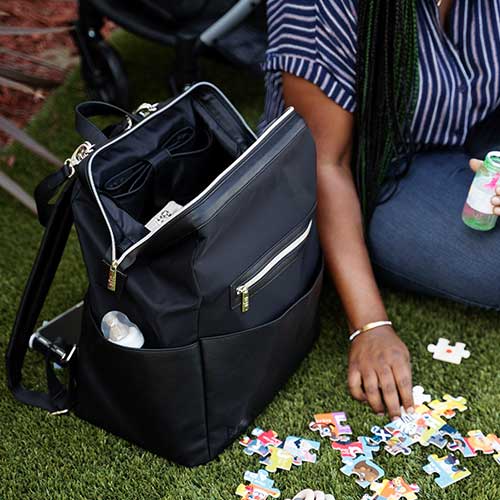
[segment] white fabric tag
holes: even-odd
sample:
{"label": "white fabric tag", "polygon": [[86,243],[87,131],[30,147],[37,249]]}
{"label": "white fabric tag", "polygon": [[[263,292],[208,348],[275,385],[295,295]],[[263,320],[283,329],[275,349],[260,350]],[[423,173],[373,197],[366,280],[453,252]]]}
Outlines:
{"label": "white fabric tag", "polygon": [[149,220],[145,226],[149,231],[155,231],[163,225],[177,212],[184,207],[173,201],[169,201],[158,213]]}

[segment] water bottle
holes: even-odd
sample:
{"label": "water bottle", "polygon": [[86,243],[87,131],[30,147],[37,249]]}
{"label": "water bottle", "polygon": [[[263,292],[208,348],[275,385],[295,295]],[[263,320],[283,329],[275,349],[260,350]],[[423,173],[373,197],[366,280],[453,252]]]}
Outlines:
{"label": "water bottle", "polygon": [[103,317],[101,323],[101,329],[104,336],[108,341],[125,347],[136,348],[141,348],[144,343],[144,338],[141,332],[137,326],[129,320],[129,319],[124,313],[117,311],[108,311]]}
{"label": "water bottle", "polygon": [[493,151],[488,153],[482,165],[478,170],[475,175],[468,194],[462,213],[462,219],[465,224],[473,229],[483,231],[487,231],[494,228],[498,217],[493,214],[493,207],[491,203],[491,198],[496,194],[495,189],[500,178],[500,151]]}

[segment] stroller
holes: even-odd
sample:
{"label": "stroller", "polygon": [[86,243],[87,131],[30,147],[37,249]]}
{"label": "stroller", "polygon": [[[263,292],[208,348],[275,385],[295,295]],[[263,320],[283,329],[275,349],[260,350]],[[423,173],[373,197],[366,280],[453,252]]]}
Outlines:
{"label": "stroller", "polygon": [[114,104],[127,109],[129,102],[128,80],[123,62],[118,52],[105,41],[100,33],[105,17],[129,31],[146,38],[173,47],[175,51],[174,67],[169,82],[175,95],[200,78],[198,59],[202,54],[224,60],[257,73],[261,73],[260,64],[263,60],[266,47],[265,16],[265,2],[260,0],[105,0],[79,0],[79,16],[72,33],[80,53],[82,76],[91,98]]}

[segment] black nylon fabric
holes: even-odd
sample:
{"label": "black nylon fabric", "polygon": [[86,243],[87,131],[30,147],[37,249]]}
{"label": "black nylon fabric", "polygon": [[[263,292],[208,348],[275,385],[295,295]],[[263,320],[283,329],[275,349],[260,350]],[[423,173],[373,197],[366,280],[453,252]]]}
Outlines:
{"label": "black nylon fabric", "polygon": [[[74,383],[74,410],[80,417],[178,463],[191,466],[210,461],[237,437],[274,397],[310,349],[317,334],[317,312],[323,268],[315,218],[316,202],[315,151],[312,136],[299,116],[290,111],[257,140],[225,98],[209,84],[197,84],[178,99],[106,143],[80,164],[71,195],[72,212],[89,279],[79,344],[72,368]],[[125,313],[141,330],[146,340],[142,349],[125,348],[107,341],[101,333],[101,318],[112,309]],[[185,208],[152,235],[144,224],[168,201],[174,200]],[[112,235],[117,259],[129,252],[119,263],[116,291],[108,290],[109,265],[113,256]],[[245,311],[243,296],[237,291],[246,286]]]}

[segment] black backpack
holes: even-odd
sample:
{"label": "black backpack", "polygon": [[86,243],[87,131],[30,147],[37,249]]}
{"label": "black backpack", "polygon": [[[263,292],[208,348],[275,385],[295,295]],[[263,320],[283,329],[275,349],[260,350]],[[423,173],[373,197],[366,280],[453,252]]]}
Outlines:
{"label": "black backpack", "polygon": [[[315,222],[316,201],[315,150],[312,136],[299,116],[290,108],[257,138],[227,98],[210,83],[198,83],[170,102],[142,106],[123,121],[102,132],[87,119],[89,115],[116,112],[119,108],[93,102],[77,106],[77,127],[87,140],[61,170],[43,180],[35,192],[40,216],[47,229],[22,299],[7,352],[8,385],[17,399],[59,414],[72,410],[77,416],[167,458],[186,465],[197,465],[213,459],[239,435],[273,398],[311,348],[318,331],[318,304],[324,267]],[[32,334],[74,221],[90,283],[82,307],[51,337],[42,329]],[[101,332],[101,318],[109,311],[121,311],[139,327],[145,339],[143,348],[124,347],[108,341]],[[28,345],[46,355],[49,393],[33,392],[22,387],[21,372]],[[53,369],[53,363],[70,368],[69,384],[63,385]],[[65,188],[53,207],[47,202],[62,183]],[[168,208],[173,200],[177,211]]]}

